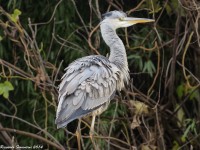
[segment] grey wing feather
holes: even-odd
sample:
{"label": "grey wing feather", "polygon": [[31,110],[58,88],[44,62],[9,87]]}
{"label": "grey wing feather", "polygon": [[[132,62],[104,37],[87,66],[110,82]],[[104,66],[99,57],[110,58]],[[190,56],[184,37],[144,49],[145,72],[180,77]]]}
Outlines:
{"label": "grey wing feather", "polygon": [[62,81],[59,87],[59,102],[57,110],[56,119],[56,123],[58,128],[66,126],[70,122],[75,119],[79,118],[90,113],[94,110],[100,107],[104,104],[110,101],[111,95],[112,97],[117,89],[120,90],[122,85],[120,70],[113,64],[109,62],[109,61],[106,57],[93,55],[95,56],[88,56],[77,60],[72,63],[66,68],[66,72],[62,78]]}

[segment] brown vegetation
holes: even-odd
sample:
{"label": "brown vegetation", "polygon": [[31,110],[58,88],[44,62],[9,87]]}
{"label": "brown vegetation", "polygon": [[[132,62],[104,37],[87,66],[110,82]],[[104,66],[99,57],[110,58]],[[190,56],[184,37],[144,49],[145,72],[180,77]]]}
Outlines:
{"label": "brown vegetation", "polygon": [[[0,0],[0,7],[0,86],[0,146],[43,146],[39,148],[54,149],[139,149],[145,150],[156,149],[164,150],[173,149],[200,149],[200,93],[199,89],[200,83],[200,3],[196,0],[189,1],[185,0],[138,0],[134,1],[128,0],[84,1],[65,1],[61,0],[56,2],[46,1],[37,2],[33,1],[6,1]],[[94,143],[92,143],[88,134],[91,121],[90,117],[82,118],[81,129],[81,140],[77,141],[76,121],[70,123],[66,129],[57,130],[54,123],[57,104],[57,86],[66,66],[75,59],[86,55],[95,54],[107,55],[109,50],[102,40],[99,31],[99,23],[101,19],[101,14],[111,10],[124,10],[131,16],[156,19],[154,25],[139,25],[123,30],[119,30],[118,33],[126,46],[128,57],[131,79],[131,84],[127,89],[117,94],[107,110],[96,121],[95,128]]]}

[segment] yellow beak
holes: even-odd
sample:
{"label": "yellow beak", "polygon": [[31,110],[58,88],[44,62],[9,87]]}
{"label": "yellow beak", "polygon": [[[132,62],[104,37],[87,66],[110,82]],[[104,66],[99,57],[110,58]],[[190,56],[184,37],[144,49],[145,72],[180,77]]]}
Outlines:
{"label": "yellow beak", "polygon": [[131,25],[139,23],[145,23],[152,22],[156,21],[152,19],[140,18],[126,17],[127,18],[123,18],[123,22],[124,21]]}

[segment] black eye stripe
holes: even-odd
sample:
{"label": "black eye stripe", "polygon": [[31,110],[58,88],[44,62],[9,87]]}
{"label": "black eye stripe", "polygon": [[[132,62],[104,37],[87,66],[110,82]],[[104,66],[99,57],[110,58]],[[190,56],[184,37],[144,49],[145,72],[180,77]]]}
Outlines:
{"label": "black eye stripe", "polygon": [[108,18],[114,19],[127,17],[127,14],[122,11],[118,11],[114,10],[116,11],[111,11],[104,14],[102,16],[103,19]]}
{"label": "black eye stripe", "polygon": [[108,17],[112,16],[112,12],[109,12],[102,14],[102,18],[105,19],[107,17]]}

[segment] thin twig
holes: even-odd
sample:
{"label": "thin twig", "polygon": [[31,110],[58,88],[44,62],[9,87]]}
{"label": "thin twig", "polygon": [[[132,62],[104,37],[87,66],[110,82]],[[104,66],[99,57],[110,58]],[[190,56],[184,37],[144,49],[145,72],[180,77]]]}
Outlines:
{"label": "thin twig", "polygon": [[100,55],[100,52],[99,54],[98,50],[95,49],[92,44],[91,39],[92,36],[95,31],[99,28],[100,24],[98,24],[89,34],[88,39],[88,43],[91,49],[98,55]]}
{"label": "thin twig", "polygon": [[56,4],[53,12],[50,18],[47,22],[35,23],[30,24],[33,25],[38,25],[36,26],[41,25],[49,24],[53,19],[57,9],[60,4],[61,4],[62,0],[59,0],[57,4]]}
{"label": "thin twig", "polygon": [[42,137],[35,134],[19,130],[8,128],[1,128],[0,126],[0,131],[4,131],[11,132],[19,134],[33,138],[37,139],[41,141],[54,147],[60,150],[66,150],[64,148],[54,143],[53,142],[46,139]]}
{"label": "thin twig", "polygon": [[[150,94],[157,80],[159,74],[160,68],[160,50],[159,49],[157,50],[158,54],[157,60],[158,58],[157,63],[157,67],[156,74],[153,80],[153,82],[148,90],[147,95],[151,95]],[[158,48],[157,44],[157,42],[155,42],[156,47]]]}
{"label": "thin twig", "polygon": [[13,116],[0,112],[0,115],[5,117],[12,118],[13,118],[22,122],[34,128],[38,129],[38,130],[43,132],[45,134],[50,138],[56,142],[58,146],[59,144],[61,147],[61,145],[51,134],[39,127],[34,125],[35,124],[30,124],[32,123],[25,121],[27,120],[23,120],[23,119],[16,116]]}

